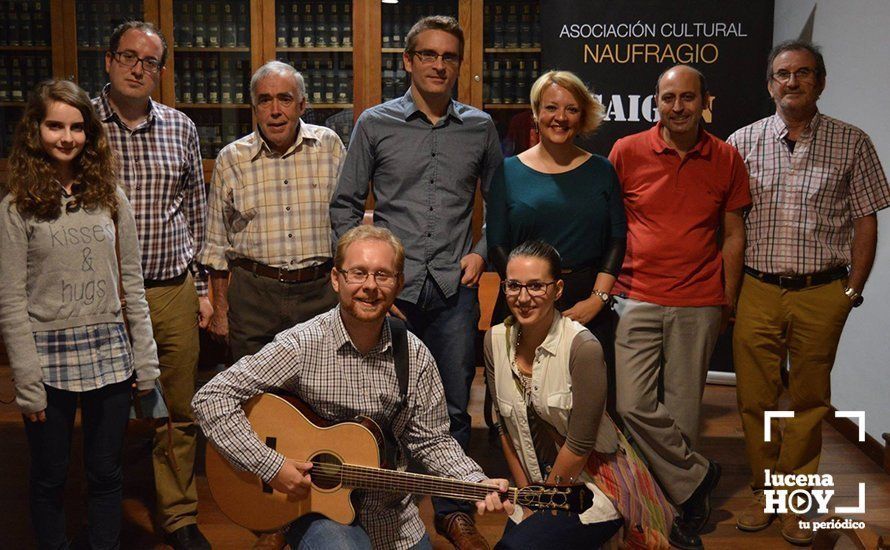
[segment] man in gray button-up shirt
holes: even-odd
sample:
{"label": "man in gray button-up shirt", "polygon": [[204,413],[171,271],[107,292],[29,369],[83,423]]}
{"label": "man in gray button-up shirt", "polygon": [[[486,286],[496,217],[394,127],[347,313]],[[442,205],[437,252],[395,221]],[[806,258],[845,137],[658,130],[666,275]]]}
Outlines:
{"label": "man in gray button-up shirt", "polygon": [[[470,418],[466,411],[474,372],[474,346],[479,312],[477,287],[487,253],[484,238],[473,246],[471,225],[476,184],[480,178],[483,197],[487,195],[491,175],[503,160],[496,129],[488,114],[450,99],[460,66],[464,42],[462,30],[454,18],[437,16],[422,19],[409,31],[403,61],[412,83],[405,96],[364,111],[357,121],[341,175],[331,203],[331,217],[335,239],[361,222],[371,180],[375,199],[374,224],[390,229],[406,246],[405,286],[392,313],[406,318],[411,329],[429,348],[437,363],[444,387],[453,436],[466,448],[470,433]],[[433,499],[440,525],[447,514],[471,509],[456,502]]]}

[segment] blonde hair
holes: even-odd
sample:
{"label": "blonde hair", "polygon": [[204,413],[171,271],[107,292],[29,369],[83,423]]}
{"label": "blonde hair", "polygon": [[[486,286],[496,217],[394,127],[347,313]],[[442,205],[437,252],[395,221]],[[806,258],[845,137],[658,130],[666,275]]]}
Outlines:
{"label": "blonde hair", "polygon": [[592,92],[577,75],[569,71],[551,70],[541,75],[532,86],[530,96],[533,115],[537,120],[544,90],[551,85],[555,84],[569,91],[578,103],[582,113],[580,135],[586,135],[595,131],[602,122],[605,110],[602,104],[593,96]]}
{"label": "blonde hair", "polygon": [[396,273],[402,273],[404,269],[404,261],[405,257],[404,248],[399,239],[388,229],[371,225],[367,225],[363,224],[355,227],[346,232],[338,241],[334,258],[334,263],[337,268],[342,268],[346,252],[349,246],[358,241],[365,240],[376,240],[384,242],[391,246],[396,256]]}

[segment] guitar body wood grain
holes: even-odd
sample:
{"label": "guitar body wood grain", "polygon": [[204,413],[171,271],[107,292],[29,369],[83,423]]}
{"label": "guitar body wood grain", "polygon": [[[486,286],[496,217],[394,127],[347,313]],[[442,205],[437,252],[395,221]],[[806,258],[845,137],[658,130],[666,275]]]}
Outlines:
{"label": "guitar body wood grain", "polygon": [[[270,394],[261,394],[245,403],[244,409],[260,439],[285,456],[300,461],[311,461],[323,454],[332,455],[341,462],[378,468],[381,464],[380,444],[383,440],[376,425],[369,420],[361,423],[350,422],[335,424],[324,422],[296,399]],[[350,499],[351,489],[340,486],[322,489],[314,481],[309,498],[300,500],[272,490],[253,474],[235,469],[216,450],[212,445],[208,445],[205,466],[211,493],[225,515],[234,522],[255,532],[275,531],[307,513],[319,513],[342,524],[349,524],[354,520],[356,512]]]}

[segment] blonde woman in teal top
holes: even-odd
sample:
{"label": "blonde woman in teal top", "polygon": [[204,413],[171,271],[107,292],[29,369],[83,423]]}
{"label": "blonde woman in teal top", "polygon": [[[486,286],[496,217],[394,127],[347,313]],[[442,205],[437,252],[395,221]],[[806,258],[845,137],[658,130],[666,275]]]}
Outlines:
{"label": "blonde woman in teal top", "polygon": [[[531,240],[541,240],[555,247],[563,259],[564,292],[557,305],[563,315],[586,326],[601,342],[610,371],[614,365],[613,335],[614,325],[611,313],[611,291],[624,257],[627,228],[619,180],[610,162],[604,157],[592,154],[575,145],[574,138],[594,132],[603,118],[603,107],[575,74],[565,71],[550,71],[541,76],[531,88],[531,105],[540,142],[520,155],[506,159],[493,177],[487,203],[486,232],[491,261],[503,278],[507,254],[519,244]],[[493,323],[500,322],[507,312],[501,295]]]}

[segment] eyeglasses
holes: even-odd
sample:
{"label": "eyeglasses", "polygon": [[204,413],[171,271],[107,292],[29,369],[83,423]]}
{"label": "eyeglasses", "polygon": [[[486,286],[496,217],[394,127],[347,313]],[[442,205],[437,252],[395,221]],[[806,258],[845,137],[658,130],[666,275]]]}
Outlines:
{"label": "eyeglasses", "polygon": [[458,66],[461,60],[460,55],[451,53],[439,54],[437,52],[431,50],[411,51],[410,53],[418,57],[422,64],[431,64],[435,63],[437,59],[441,57],[444,64],[454,66]]}
{"label": "eyeglasses", "polygon": [[382,288],[391,288],[395,286],[399,274],[390,273],[385,271],[379,271],[372,273],[357,268],[353,268],[346,270],[339,268],[335,269],[344,276],[347,283],[357,285],[365,283],[369,276],[373,277],[377,285]]}
{"label": "eyeglasses", "polygon": [[541,297],[545,295],[550,285],[556,284],[556,281],[545,282],[539,281],[535,281],[525,284],[515,280],[506,280],[500,283],[506,296],[518,296],[524,288],[531,297]]}
{"label": "eyeglasses", "polygon": [[138,57],[135,53],[128,51],[117,51],[112,53],[115,59],[121,64],[129,68],[135,67],[140,62],[144,71],[153,74],[157,73],[162,69],[161,61],[152,57],[144,58]]}
{"label": "eyeglasses", "polygon": [[788,82],[793,74],[793,75],[797,81],[813,81],[818,73],[817,69],[804,67],[792,72],[785,70],[774,71],[771,75],[771,77],[778,82],[784,84]]}

